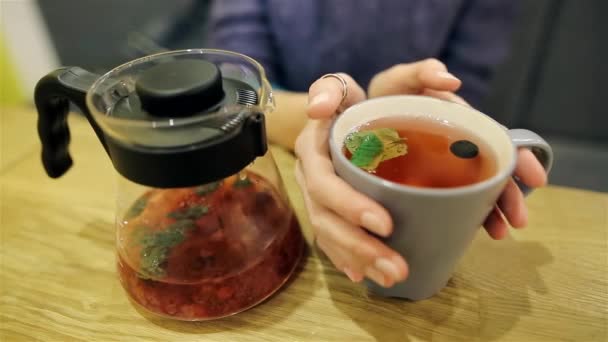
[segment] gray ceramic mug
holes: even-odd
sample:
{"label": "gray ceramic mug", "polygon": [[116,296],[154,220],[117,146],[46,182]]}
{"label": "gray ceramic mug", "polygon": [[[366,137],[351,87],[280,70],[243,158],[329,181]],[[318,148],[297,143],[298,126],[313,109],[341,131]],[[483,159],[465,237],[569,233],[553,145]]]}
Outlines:
{"label": "gray ceramic mug", "polygon": [[[518,147],[530,148],[549,173],[554,156],[551,147],[538,135],[526,129],[507,130],[493,119],[470,107],[425,96],[398,95],[368,100],[351,107],[337,117],[331,127],[330,140],[330,151],[336,173],[354,188],[378,202],[388,210],[394,222],[394,232],[384,242],[404,257],[408,263],[410,272],[408,279],[389,288],[384,288],[369,281],[365,283],[372,292],[379,295],[419,300],[431,297],[445,287],[455,268],[511,177],[516,164]],[[468,186],[442,189],[414,187],[393,183],[372,175],[354,166],[342,153],[345,136],[361,125],[381,117],[424,117],[446,121],[455,126],[471,131],[492,149],[497,159],[498,172],[490,179]]]}

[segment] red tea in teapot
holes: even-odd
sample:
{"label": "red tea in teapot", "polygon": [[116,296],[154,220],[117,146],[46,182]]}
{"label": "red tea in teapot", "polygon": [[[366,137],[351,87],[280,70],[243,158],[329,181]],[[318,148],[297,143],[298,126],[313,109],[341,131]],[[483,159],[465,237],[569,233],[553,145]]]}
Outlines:
{"label": "red tea in teapot", "polygon": [[199,320],[222,317],[242,311],[264,300],[280,287],[292,273],[302,252],[303,242],[295,216],[271,185],[263,178],[251,172],[245,171],[238,176],[233,176],[222,181],[195,188],[151,190],[139,199],[125,215],[125,224],[119,233],[119,258],[118,265],[121,281],[133,300],[153,313],[185,320]]}
{"label": "red tea in teapot", "polygon": [[483,181],[493,176],[497,171],[497,161],[490,148],[471,132],[453,126],[449,124],[428,118],[385,118],[371,121],[346,137],[343,151],[346,157],[355,165],[379,177],[393,182],[411,186],[437,188],[449,188],[469,185]]}

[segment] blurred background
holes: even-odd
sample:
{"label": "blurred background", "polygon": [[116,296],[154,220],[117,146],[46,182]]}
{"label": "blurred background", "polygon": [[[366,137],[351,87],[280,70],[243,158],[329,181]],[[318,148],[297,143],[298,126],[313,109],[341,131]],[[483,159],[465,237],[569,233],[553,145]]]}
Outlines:
{"label": "blurred background", "polygon": [[[608,192],[608,112],[605,98],[606,88],[604,80],[608,79],[608,21],[604,20],[608,12],[608,0],[535,0],[522,2],[523,7],[513,38],[511,55],[500,69],[493,83],[492,90],[481,109],[508,127],[531,128],[545,137],[555,149],[556,159],[550,182],[554,184]],[[205,47],[205,26],[209,1],[174,0],[170,1],[150,0],[77,0],[0,0],[0,106],[30,104],[33,87],[39,78],[54,68],[63,65],[77,65],[95,72],[102,72],[136,57],[153,52],[159,46],[171,49]]]}

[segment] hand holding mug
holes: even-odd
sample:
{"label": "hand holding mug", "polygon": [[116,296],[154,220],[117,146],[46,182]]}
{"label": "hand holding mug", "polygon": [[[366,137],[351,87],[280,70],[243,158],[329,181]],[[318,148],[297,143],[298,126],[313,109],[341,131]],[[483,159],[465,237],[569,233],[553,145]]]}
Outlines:
{"label": "hand holding mug", "polygon": [[[360,281],[366,276],[382,286],[389,287],[407,277],[408,265],[401,255],[365,230],[382,237],[389,237],[393,231],[393,221],[386,208],[358,191],[336,175],[329,151],[329,132],[335,114],[366,99],[365,91],[347,75],[341,74],[348,86],[347,97],[343,99],[342,83],[333,78],[324,78],[317,81],[310,87],[309,121],[297,140],[296,151],[298,158],[296,174],[314,228],[317,243],[335,265],[354,281]],[[435,60],[428,60],[417,63],[398,65],[375,76],[367,92],[372,97],[400,94],[423,94],[463,104],[463,100],[453,93],[460,87],[460,81],[449,73],[443,64]],[[509,222],[514,227],[524,227],[527,221],[527,213],[522,193],[513,181],[509,181],[498,201],[496,207],[487,218],[484,226],[492,238],[499,239],[505,236]],[[523,149],[518,152],[518,160],[515,174],[523,183],[532,188],[544,185],[546,181],[546,174],[542,166],[529,150]]]}

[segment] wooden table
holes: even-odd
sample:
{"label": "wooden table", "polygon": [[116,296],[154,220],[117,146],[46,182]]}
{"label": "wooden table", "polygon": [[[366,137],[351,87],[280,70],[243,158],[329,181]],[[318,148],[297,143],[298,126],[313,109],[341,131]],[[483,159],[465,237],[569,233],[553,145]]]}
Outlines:
{"label": "wooden table", "polygon": [[[118,341],[496,341],[607,341],[608,303],[608,194],[550,186],[529,196],[530,224],[528,229],[515,232],[506,241],[496,242],[480,233],[446,289],[434,298],[416,303],[398,300],[369,297],[361,286],[350,282],[312,247],[293,282],[265,303],[234,317],[210,322],[190,323],[145,318],[131,306],[116,277],[114,266],[114,171],[88,124],[79,116],[71,116],[72,141],[71,150],[76,166],[58,181],[47,178],[40,164],[35,112],[30,108],[0,108],[1,126],[1,212],[0,341]],[[291,154],[274,147],[273,152],[309,242],[309,226],[292,172],[294,160]]]}

